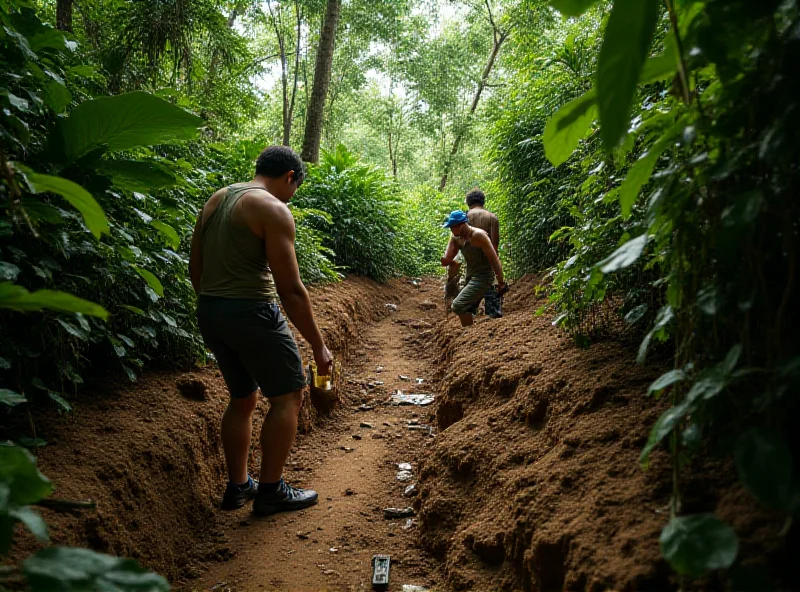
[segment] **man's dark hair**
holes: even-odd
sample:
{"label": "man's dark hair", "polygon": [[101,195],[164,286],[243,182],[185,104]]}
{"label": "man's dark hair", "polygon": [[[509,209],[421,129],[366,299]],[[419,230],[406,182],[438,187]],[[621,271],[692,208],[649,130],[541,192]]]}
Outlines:
{"label": "man's dark hair", "polygon": [[485,203],[485,195],[479,188],[474,188],[468,192],[466,196],[466,202],[468,206],[478,205],[483,206]]}
{"label": "man's dark hair", "polygon": [[303,163],[299,155],[290,148],[285,146],[269,146],[261,152],[256,161],[255,174],[273,178],[279,177],[290,171],[294,171],[298,181],[298,185],[303,181],[305,174]]}

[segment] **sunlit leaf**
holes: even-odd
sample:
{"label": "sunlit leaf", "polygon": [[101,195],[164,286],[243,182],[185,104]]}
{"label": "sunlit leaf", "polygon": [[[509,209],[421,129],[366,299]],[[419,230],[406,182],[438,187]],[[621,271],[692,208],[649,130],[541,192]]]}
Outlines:
{"label": "sunlit leaf", "polygon": [[164,289],[162,284],[158,278],[151,272],[145,269],[135,266],[133,267],[141,277],[146,281],[149,286],[158,297],[164,297]]}
{"label": "sunlit leaf", "polygon": [[150,223],[154,228],[158,229],[167,240],[169,245],[174,249],[178,249],[181,241],[180,237],[175,229],[171,226],[158,220],[154,220]]}
{"label": "sunlit leaf", "polygon": [[64,292],[47,290],[39,290],[32,293],[21,287],[8,283],[1,283],[0,288],[0,308],[7,308],[19,311],[39,311],[46,309],[62,312],[80,313],[107,319],[108,313],[104,308],[92,302],[85,300]]}
{"label": "sunlit leaf", "polygon": [[566,16],[571,17],[579,17],[600,0],[551,0],[551,5],[560,12]]}
{"label": "sunlit leaf", "polygon": [[0,404],[4,405],[8,407],[13,407],[22,403],[28,402],[24,396],[17,393],[13,391],[6,389],[0,389]]}
{"label": "sunlit leaf", "polygon": [[629,116],[644,62],[647,58],[658,18],[660,7],[658,0],[615,0],[608,20],[598,61],[596,86],[601,129],[601,137],[607,149],[615,148],[629,127]]}
{"label": "sunlit leaf", "polygon": [[657,393],[670,386],[685,379],[686,375],[684,371],[679,369],[674,369],[662,375],[648,387],[648,394]]}
{"label": "sunlit leaf", "polygon": [[698,577],[709,571],[729,568],[736,559],[738,552],[738,539],[732,528],[711,514],[701,514],[673,518],[663,530],[660,537],[661,552],[666,560],[678,574],[694,577]]}
{"label": "sunlit leaf", "polygon": [[677,128],[673,127],[670,131],[666,132],[660,139],[651,146],[648,150],[629,170],[620,188],[619,199],[623,217],[628,218],[641,189],[650,179],[658,159],[671,144],[675,136]]}
{"label": "sunlit leaf", "polygon": [[644,234],[640,236],[630,240],[624,244],[608,257],[597,264],[603,273],[612,273],[628,267],[637,261],[641,256],[648,241],[648,235]]}
{"label": "sunlit leaf", "polygon": [[543,140],[546,156],[555,167],[567,161],[582,138],[584,138],[593,120],[597,117],[596,96],[594,91],[590,91],[582,96],[569,102],[558,110],[547,123],[543,136]]}
{"label": "sunlit leaf", "polygon": [[80,212],[87,227],[97,239],[103,234],[110,233],[108,221],[103,210],[94,198],[81,186],[69,180],[59,177],[36,173],[23,167],[19,167],[24,171],[26,178],[36,193],[44,193],[48,192],[57,194],[63,197]]}
{"label": "sunlit leaf", "polygon": [[99,147],[104,147],[111,152],[195,138],[203,123],[202,119],[164,100],[144,92],[134,92],[125,94],[86,101],[71,111],[68,117],[60,123],[64,151],[69,160],[74,160]]}

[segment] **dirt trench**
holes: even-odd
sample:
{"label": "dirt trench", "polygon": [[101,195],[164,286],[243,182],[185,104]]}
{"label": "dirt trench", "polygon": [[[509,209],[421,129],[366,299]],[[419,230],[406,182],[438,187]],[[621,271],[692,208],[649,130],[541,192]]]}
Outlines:
{"label": "dirt trench", "polygon": [[[464,329],[442,310],[440,282],[426,279],[419,287],[399,279],[384,287],[358,278],[311,292],[324,333],[344,367],[344,382],[335,409],[306,400],[298,438],[285,473],[291,483],[319,490],[320,504],[306,511],[257,519],[246,509],[224,514],[217,509],[226,475],[217,429],[228,396],[221,378],[213,367],[185,374],[151,374],[134,385],[113,383],[94,387],[77,401],[74,415],[35,417],[41,436],[51,443],[39,454],[42,471],[54,480],[59,498],[98,500],[94,513],[44,513],[56,544],[78,545],[130,557],[167,576],[178,591],[369,591],[370,558],[377,553],[392,555],[392,590],[400,592],[403,584],[420,585],[439,592],[504,590],[526,592],[676,589],[678,584],[659,554],[658,536],[668,517],[669,466],[666,454],[657,451],[647,473],[638,466],[639,451],[661,409],[642,394],[661,369],[636,367],[631,348],[611,339],[581,350],[534,312],[541,304],[535,295],[536,277],[515,284],[502,319],[478,318],[474,327]],[[779,540],[780,518],[758,511],[727,465],[710,463],[691,474],[684,484],[688,511],[715,511],[734,525],[742,541],[742,553],[751,561],[784,559],[791,544]],[[437,402],[427,407],[387,405],[394,390],[434,393]],[[384,509],[410,507],[416,515],[411,519],[384,519]],[[397,481],[400,462],[412,464],[410,481]],[[37,545],[23,534],[16,559]],[[250,458],[253,472],[260,461],[255,445]],[[416,484],[417,496],[403,497],[408,484]],[[713,580],[701,589],[724,589]],[[259,420],[267,407],[259,404]]]}

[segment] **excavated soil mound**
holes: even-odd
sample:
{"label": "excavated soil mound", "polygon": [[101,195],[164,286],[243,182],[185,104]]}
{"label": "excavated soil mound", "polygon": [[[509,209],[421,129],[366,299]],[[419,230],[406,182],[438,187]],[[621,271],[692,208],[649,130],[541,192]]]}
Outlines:
{"label": "excavated soil mound", "polygon": [[[187,373],[162,373],[145,375],[134,384],[121,380],[110,380],[86,388],[74,401],[75,411],[69,415],[32,411],[37,436],[49,442],[38,454],[40,470],[55,483],[55,497],[72,500],[95,500],[97,510],[61,512],[46,509],[40,510],[50,527],[53,544],[82,546],[136,559],[174,582],[199,577],[205,562],[230,558],[231,546],[219,526],[218,503],[225,477],[224,460],[218,434],[221,417],[228,397],[224,382],[214,366]],[[359,326],[388,314],[386,303],[394,301],[395,285],[380,285],[361,278],[350,278],[342,283],[310,290],[317,320],[335,357],[343,360],[356,342]],[[305,433],[339,401],[327,402],[321,414],[307,397],[301,417],[300,431]],[[14,560],[25,556],[37,546],[21,529]],[[0,437],[10,439],[30,435],[27,420],[14,428],[3,428]],[[306,343],[298,338],[304,360],[311,359]],[[256,413],[263,416],[268,406],[262,400]],[[250,460],[255,470],[257,460],[254,452]]]}
{"label": "excavated soil mound", "polygon": [[[472,328],[462,330],[453,319],[438,324],[432,334],[441,349],[437,422],[441,431],[421,469],[420,514],[424,547],[445,562],[446,579],[455,590],[583,591],[676,589],[676,582],[659,552],[658,538],[667,520],[671,488],[669,460],[664,452],[655,452],[648,471],[642,470],[637,459],[653,424],[664,408],[645,396],[647,387],[663,370],[635,365],[635,352],[611,339],[580,350],[545,318],[533,314],[544,302],[535,296],[536,278],[525,278],[506,298],[504,319],[479,318]],[[744,552],[763,551],[763,540],[776,539],[781,523],[760,516],[749,499],[733,483],[735,477],[729,467],[707,466],[684,485],[688,511],[716,511],[727,520],[735,517]]]}

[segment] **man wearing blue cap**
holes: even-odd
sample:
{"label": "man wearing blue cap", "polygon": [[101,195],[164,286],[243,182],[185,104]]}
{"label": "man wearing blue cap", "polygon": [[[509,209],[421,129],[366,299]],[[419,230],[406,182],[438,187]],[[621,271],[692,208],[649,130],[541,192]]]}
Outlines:
{"label": "man wearing blue cap", "polygon": [[467,214],[458,210],[452,212],[442,227],[451,229],[452,235],[444,256],[441,260],[442,266],[447,267],[452,263],[460,250],[466,263],[466,285],[452,303],[451,308],[460,318],[462,326],[473,325],[473,311],[492,285],[496,275],[498,282],[498,292],[504,288],[504,282],[501,262],[488,234],[483,230],[470,226]]}

